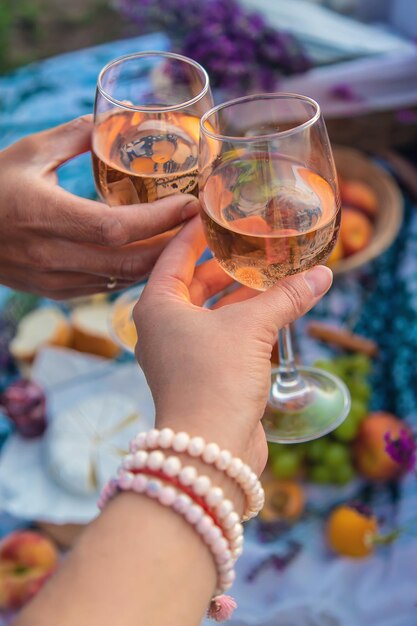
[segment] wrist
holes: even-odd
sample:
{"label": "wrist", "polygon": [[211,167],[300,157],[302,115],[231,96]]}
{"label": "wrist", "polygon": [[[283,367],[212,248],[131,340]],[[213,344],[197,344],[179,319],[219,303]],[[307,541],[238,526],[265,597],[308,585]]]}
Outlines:
{"label": "wrist", "polygon": [[[255,516],[263,506],[264,494],[256,474],[250,466],[230,451],[212,441],[207,442],[203,437],[165,427],[161,429],[155,429],[137,434],[130,444],[130,452],[124,459],[122,467],[129,475],[128,480],[129,484],[133,482],[135,472],[154,473],[155,477],[167,476],[177,486],[177,482],[186,487],[196,485],[196,494],[201,494],[211,506],[224,496],[224,490],[219,488],[219,481],[223,484],[229,493],[237,488],[236,494],[243,493],[245,497],[244,512],[237,515],[245,521]],[[206,473],[198,473],[198,462]],[[216,480],[215,484],[207,474],[207,470]],[[234,508],[240,508],[240,496]],[[185,458],[186,464],[182,463],[181,458]],[[228,506],[232,507],[230,500]]]}
{"label": "wrist", "polygon": [[[155,421],[155,429],[170,428],[176,432],[186,432],[192,437],[196,436],[204,439],[206,443],[214,442],[222,449],[229,450],[233,456],[236,456],[247,462],[247,446],[245,442],[244,425],[237,437],[236,434],[236,420],[230,419],[230,414],[225,409],[211,410],[207,410],[201,407],[200,409],[179,411],[179,409],[161,410],[157,409]],[[244,418],[238,421],[244,421]]]}

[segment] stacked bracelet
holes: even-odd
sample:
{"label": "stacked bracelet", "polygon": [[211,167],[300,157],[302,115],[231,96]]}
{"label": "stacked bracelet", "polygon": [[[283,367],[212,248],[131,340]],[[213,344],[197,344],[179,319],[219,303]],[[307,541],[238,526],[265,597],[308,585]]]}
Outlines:
{"label": "stacked bracelet", "polygon": [[243,528],[238,515],[234,510],[233,503],[224,497],[223,490],[219,487],[213,486],[209,477],[204,475],[198,475],[194,466],[183,466],[180,460],[174,456],[166,457],[162,451],[156,450],[149,452],[141,450],[134,454],[130,454],[125,457],[122,465],[123,469],[134,474],[142,473],[161,479],[184,492],[197,502],[213,520],[217,522],[224,536],[229,543],[229,547],[235,560],[241,554],[243,541]]}
{"label": "stacked bracelet", "polygon": [[246,498],[246,507],[242,518],[243,522],[255,517],[264,506],[264,491],[256,475],[249,466],[243,463],[241,459],[235,457],[227,450],[223,450],[215,443],[206,444],[202,437],[191,437],[186,432],[174,433],[169,427],[161,430],[153,429],[147,432],[140,433],[132,440],[130,448],[131,454],[141,451],[172,448],[175,452],[186,453],[192,457],[199,458],[206,464],[213,465],[219,470],[224,472],[237,483],[244,493]]}
{"label": "stacked bracelet", "polygon": [[177,455],[166,456],[163,450],[172,449],[176,452],[187,454],[217,468],[235,481],[245,494],[246,506],[243,521],[255,516],[263,506],[264,493],[255,473],[239,459],[226,450],[221,450],[216,443],[206,444],[202,437],[193,437],[183,432],[175,434],[170,428],[154,430],[137,435],[130,445],[130,453],[125,456],[116,479],[110,481],[103,490],[98,503],[100,509],[104,508],[108,501],[119,492],[131,490],[155,499],[162,505],[170,507],[191,524],[211,551],[217,570],[217,587],[207,614],[218,622],[228,618],[236,605],[232,598],[222,595],[232,584],[235,577],[234,564],[243,549],[243,527],[231,501],[226,498],[222,489],[214,485],[208,476],[199,474],[194,466],[182,464]]}
{"label": "stacked bracelet", "polygon": [[137,493],[142,493],[154,499],[158,500],[160,504],[170,507],[184,518],[187,522],[193,526],[210,550],[215,561],[218,574],[217,588],[214,595],[217,596],[225,592],[232,584],[235,578],[234,569],[235,559],[230,549],[227,541],[222,535],[221,527],[214,522],[211,516],[207,514],[201,506],[185,493],[181,493],[172,486],[164,484],[161,480],[141,474],[136,475],[130,472],[122,471],[116,481],[112,481],[104,490],[100,503],[100,508],[104,507],[107,501],[118,492],[132,490]]}

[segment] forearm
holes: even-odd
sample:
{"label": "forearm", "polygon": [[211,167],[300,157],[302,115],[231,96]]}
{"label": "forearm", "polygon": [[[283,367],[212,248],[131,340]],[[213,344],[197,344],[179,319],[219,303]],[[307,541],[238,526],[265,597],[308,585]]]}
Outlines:
{"label": "forearm", "polygon": [[[216,586],[217,574],[212,554],[196,530],[179,514],[142,494],[124,493],[117,496],[85,531],[70,555],[66,559],[58,572],[19,617],[14,626],[111,626],[165,626],[169,624],[185,626],[199,626]],[[218,470],[184,454],[179,454],[182,463],[195,466],[199,473],[208,475],[214,485],[221,486],[226,497],[232,499],[238,512],[243,513],[244,498],[241,490],[234,481]]]}
{"label": "forearm", "polygon": [[200,623],[215,588],[216,572],[212,556],[200,537],[184,519],[173,511],[146,497],[133,494],[124,494],[117,497],[104,512],[85,532],[57,574],[20,616],[13,626],[101,626],[105,625],[130,626],[166,626],[171,623],[185,626],[196,626]]}

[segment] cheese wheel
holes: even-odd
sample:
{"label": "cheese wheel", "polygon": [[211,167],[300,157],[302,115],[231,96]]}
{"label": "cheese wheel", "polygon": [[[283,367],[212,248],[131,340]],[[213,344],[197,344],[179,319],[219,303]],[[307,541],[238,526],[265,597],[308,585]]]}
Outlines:
{"label": "cheese wheel", "polygon": [[114,476],[123,456],[128,450],[129,442],[140,429],[141,423],[135,402],[131,399],[116,393],[103,393],[78,402],[52,419],[45,436],[46,454],[46,464],[48,472],[59,485],[71,493],[86,496],[98,493],[109,479]]}

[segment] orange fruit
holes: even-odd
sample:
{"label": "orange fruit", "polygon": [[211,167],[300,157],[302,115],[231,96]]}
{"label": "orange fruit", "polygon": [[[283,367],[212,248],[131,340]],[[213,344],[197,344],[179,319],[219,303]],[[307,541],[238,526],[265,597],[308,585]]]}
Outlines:
{"label": "orange fruit", "polygon": [[265,492],[265,502],[264,507],[260,514],[260,518],[266,522],[278,520],[294,521],[300,517],[304,509],[305,499],[304,491],[299,483],[289,480],[279,480],[272,478],[262,482]]}
{"label": "orange fruit", "polygon": [[372,220],[375,218],[378,212],[378,200],[376,194],[370,186],[363,182],[356,180],[344,180],[340,188],[342,203],[360,209],[364,213]]}
{"label": "orange fruit", "polygon": [[376,518],[371,514],[363,513],[351,506],[345,505],[341,505],[334,509],[327,520],[326,533],[329,546],[335,552],[340,555],[356,558],[360,558],[368,556],[373,553],[374,548],[373,539],[377,534],[378,530],[378,523]]}

